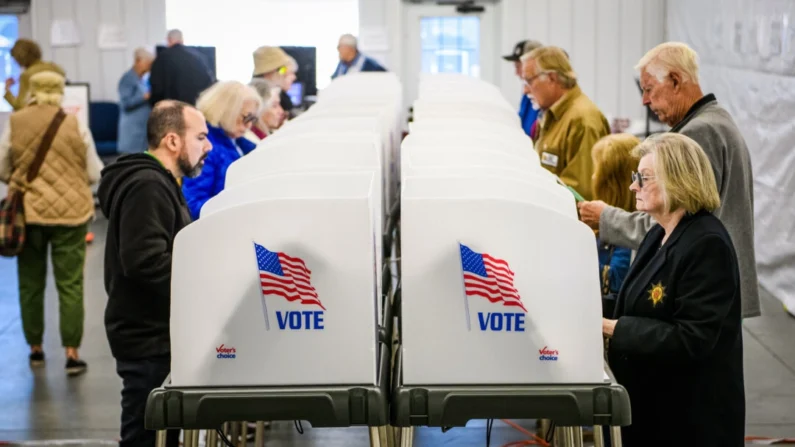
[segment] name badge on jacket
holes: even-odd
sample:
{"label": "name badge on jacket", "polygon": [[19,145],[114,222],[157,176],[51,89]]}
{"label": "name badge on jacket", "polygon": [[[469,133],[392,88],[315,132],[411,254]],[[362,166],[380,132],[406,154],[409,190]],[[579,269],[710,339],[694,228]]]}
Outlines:
{"label": "name badge on jacket", "polygon": [[541,157],[541,163],[545,165],[553,167],[557,167],[559,158],[558,155],[553,154],[548,152],[542,152]]}

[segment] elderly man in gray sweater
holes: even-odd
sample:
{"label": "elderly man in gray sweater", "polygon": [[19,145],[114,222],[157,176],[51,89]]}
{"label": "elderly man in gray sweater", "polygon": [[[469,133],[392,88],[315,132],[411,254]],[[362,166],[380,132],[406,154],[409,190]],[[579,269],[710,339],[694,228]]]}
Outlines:
{"label": "elderly man in gray sweater", "polygon": [[[729,113],[719,105],[713,94],[703,95],[698,78],[698,55],[684,43],[668,42],[653,48],[638,63],[644,105],[648,105],[661,121],[672,127],[671,131],[686,135],[700,144],[711,161],[721,201],[721,207],[713,213],[722,221],[731,236],[738,258],[741,280],[742,316],[746,318],[761,315],[754,246],[753,179],[750,155],[744,139]],[[586,224],[599,229],[599,237],[604,242],[633,249],[637,249],[647,232],[655,223],[647,214],[640,212],[629,213],[599,201],[579,203],[580,217]]]}

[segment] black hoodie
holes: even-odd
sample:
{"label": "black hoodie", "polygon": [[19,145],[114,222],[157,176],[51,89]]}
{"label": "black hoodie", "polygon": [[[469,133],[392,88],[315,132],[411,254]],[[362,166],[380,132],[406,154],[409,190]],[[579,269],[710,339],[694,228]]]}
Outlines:
{"label": "black hoodie", "polygon": [[103,170],[98,195],[102,211],[109,220],[104,263],[104,281],[108,299],[105,315],[105,327],[113,357],[123,360],[132,360],[170,354],[170,288],[173,241],[177,233],[192,221],[178,181],[157,159],[147,154],[124,155]]}

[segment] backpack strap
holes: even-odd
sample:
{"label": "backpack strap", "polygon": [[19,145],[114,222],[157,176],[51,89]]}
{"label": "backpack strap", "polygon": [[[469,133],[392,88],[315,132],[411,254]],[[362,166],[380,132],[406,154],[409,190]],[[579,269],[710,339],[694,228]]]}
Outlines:
{"label": "backpack strap", "polygon": [[43,163],[45,157],[51,146],[55,136],[59,128],[66,116],[65,112],[60,108],[49,125],[42,139],[35,157],[29,168],[27,175],[27,182],[30,183],[36,178]]}

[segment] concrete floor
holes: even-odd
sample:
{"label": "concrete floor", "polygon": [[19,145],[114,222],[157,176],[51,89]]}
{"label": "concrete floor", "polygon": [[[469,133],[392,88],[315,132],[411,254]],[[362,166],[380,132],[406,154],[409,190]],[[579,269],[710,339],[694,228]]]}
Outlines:
{"label": "concrete floor", "polygon": [[[85,283],[85,330],[81,355],[89,364],[89,371],[81,377],[67,379],[63,367],[65,361],[57,329],[57,297],[51,275],[48,280],[47,292],[45,348],[48,362],[45,368],[32,370],[27,362],[28,348],[22,335],[16,286],[16,260],[0,258],[0,351],[5,353],[5,361],[0,364],[0,444],[6,441],[83,439],[82,445],[101,445],[117,439],[120,413],[119,405],[121,384],[115,373],[115,364],[109,352],[103,325],[103,314],[106,300],[102,269],[106,220],[99,219],[92,225],[97,237],[95,243],[88,248]],[[763,294],[764,316],[746,321],[744,330],[747,403],[747,435],[795,438],[795,319],[784,312],[780,303],[767,294]],[[291,423],[278,423],[267,434],[267,446],[344,446],[367,445],[367,430],[363,428],[341,429],[307,429],[304,435],[297,434]],[[415,439],[416,446],[453,445],[457,447],[480,446],[485,444],[485,421],[473,421],[468,427],[455,429],[443,434],[439,429],[418,429]],[[524,439],[522,434],[496,421],[491,444],[497,446]]]}

